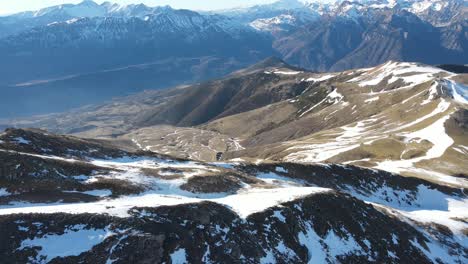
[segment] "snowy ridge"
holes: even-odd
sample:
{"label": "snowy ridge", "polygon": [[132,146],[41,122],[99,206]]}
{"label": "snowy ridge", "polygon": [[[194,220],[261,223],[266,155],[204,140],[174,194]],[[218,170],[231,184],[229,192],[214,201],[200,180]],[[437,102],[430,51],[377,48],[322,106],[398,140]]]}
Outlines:
{"label": "snowy ridge", "polygon": [[[209,12],[204,12],[209,15],[215,14],[226,15],[232,18],[231,27],[248,26],[259,31],[277,31],[287,30],[292,27],[303,25],[315,20],[321,16],[332,14],[343,17],[354,19],[371,10],[387,8],[391,9],[397,7],[417,15],[424,19],[429,11],[442,13],[451,6],[446,1],[434,0],[413,0],[409,1],[379,0],[370,1],[366,0],[342,1],[324,1],[280,0],[275,3],[244,8]],[[47,24],[60,23],[71,19],[82,18],[110,17],[127,19],[138,18],[146,21],[153,16],[173,12],[169,6],[147,6],[143,4],[119,4],[107,2],[98,4],[93,1],[84,1],[78,4],[66,4],[50,7],[35,11],[24,12],[9,16],[13,19],[35,18],[52,20]],[[243,14],[250,18],[245,21]],[[251,15],[256,13],[260,16]]]}
{"label": "snowy ridge", "polygon": [[[452,151],[458,153],[457,159],[462,159],[465,154],[464,145],[452,131],[447,130],[448,120],[452,120],[467,106],[468,88],[464,84],[453,80],[459,75],[437,68],[415,63],[389,61],[373,68],[353,70],[338,74],[325,74],[309,78],[315,85],[305,90],[300,96],[290,100],[291,104],[303,100],[301,96],[313,96],[319,94],[319,88],[337,87],[324,98],[306,107],[302,104],[298,110],[299,118],[306,116],[317,123],[321,119],[328,120],[332,117],[336,120],[345,120],[343,113],[349,113],[354,117],[362,111],[371,111],[376,114],[354,123],[352,118],[348,124],[344,123],[337,127],[282,143],[286,147],[278,157],[287,162],[314,163],[319,162],[338,162],[346,164],[357,164],[400,174],[420,177],[444,184],[456,186],[467,186],[468,182],[462,177],[454,177],[452,172],[438,171],[430,166],[430,161],[437,161],[453,157]],[[384,149],[392,148],[392,143],[398,143],[400,147],[394,146],[399,153],[389,155]],[[357,158],[349,159],[356,154]],[[335,80],[343,77],[343,81]]]}
{"label": "snowy ridge", "polygon": [[299,20],[312,22],[317,17],[333,14],[334,16],[343,17],[350,19],[356,19],[363,16],[362,14],[368,13],[374,10],[399,8],[408,12],[415,14],[424,20],[428,20],[427,13],[432,12],[442,13],[450,9],[451,5],[447,1],[435,0],[412,0],[408,1],[398,0],[375,0],[371,1],[367,0],[340,1],[336,0],[323,1],[313,0],[279,0],[278,2],[268,5],[242,9],[224,11],[223,13],[236,14],[240,14],[252,12],[265,12],[268,10],[283,10],[282,14],[269,17],[256,19],[250,23],[252,27],[260,31],[267,31],[284,30],[280,25],[287,26],[295,23]]}
{"label": "snowy ridge", "polygon": [[296,20],[294,16],[288,15],[281,15],[276,17],[264,19],[258,19],[250,23],[250,26],[257,30],[262,31],[272,31],[277,29],[279,30],[283,30],[282,28],[277,26],[292,25],[294,25]]}
{"label": "snowy ridge", "polygon": [[451,80],[445,80],[444,84],[447,86],[448,90],[449,93],[454,100],[459,103],[466,105],[468,104],[468,86],[458,83],[455,82]]}
{"label": "snowy ridge", "polygon": [[[348,81],[348,82],[355,83],[362,87],[369,86],[374,86],[380,84],[385,80],[389,85],[400,80],[406,85],[404,88],[414,86],[434,79],[436,75],[444,73],[449,75],[449,73],[441,69],[427,66],[423,66],[415,63],[408,63],[389,61],[389,62],[367,71],[367,72],[355,78]],[[407,75],[411,73],[411,75]]]}
{"label": "snowy ridge", "polygon": [[340,128],[342,130],[336,138],[337,139],[333,142],[318,144],[310,144],[298,146],[291,147],[290,151],[291,150],[296,150],[284,159],[289,162],[321,162],[325,161],[330,158],[346,151],[351,150],[359,146],[355,141],[355,137],[361,136],[359,137],[365,136],[365,133],[363,133],[366,129],[366,123],[372,122],[375,120],[369,120],[365,121],[359,122],[353,126],[347,126]]}
{"label": "snowy ridge", "polygon": [[[87,213],[106,213],[126,218],[130,209],[134,207],[151,207],[167,205],[173,205],[211,201],[227,206],[244,218],[255,212],[259,212],[283,202],[291,201],[297,198],[319,192],[327,192],[331,189],[312,187],[299,187],[294,183],[270,181],[268,177],[261,177],[257,178],[267,185],[263,188],[254,187],[247,184],[241,189],[235,193],[193,193],[180,189],[190,178],[212,172],[219,172],[216,166],[203,165],[192,162],[169,162],[146,158],[135,159],[131,158],[123,158],[114,160],[92,160],[92,164],[121,171],[103,175],[99,174],[94,176],[82,178],[88,183],[104,179],[116,179],[126,181],[130,184],[144,185],[148,189],[142,194],[103,200],[93,203],[84,203],[66,204],[56,203],[51,205],[45,204],[35,204],[16,202],[9,205],[0,206],[0,215],[19,213],[57,213],[61,212],[77,214]],[[154,169],[177,170],[183,169],[187,171],[181,175],[177,173],[162,173],[163,178],[159,179],[144,174],[141,169]],[[72,162],[80,161],[48,156],[34,155],[35,157]],[[87,194],[104,197],[108,196],[108,191],[94,191]],[[29,154],[16,152],[23,156]],[[264,201],[259,203],[254,201]]]}
{"label": "snowy ridge", "polygon": [[270,70],[264,71],[265,74],[269,74],[286,75],[297,75],[303,72],[298,71],[288,70],[276,69],[272,69],[274,70]]}

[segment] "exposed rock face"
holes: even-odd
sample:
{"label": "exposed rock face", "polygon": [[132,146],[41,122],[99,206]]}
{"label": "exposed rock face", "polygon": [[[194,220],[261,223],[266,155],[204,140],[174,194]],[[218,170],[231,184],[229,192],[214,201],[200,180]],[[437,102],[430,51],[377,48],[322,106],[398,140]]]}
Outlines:
{"label": "exposed rock face", "polygon": [[[54,263],[86,262],[103,263],[110,260],[114,263],[165,263],[175,262],[174,252],[184,250],[181,258],[190,263],[245,263],[256,263],[274,261],[281,263],[293,262],[298,263],[307,263],[311,260],[352,263],[357,261],[361,263],[373,262],[418,261],[418,263],[432,263],[417,246],[425,247],[429,241],[411,226],[381,213],[370,206],[339,194],[324,194],[304,198],[251,216],[244,220],[228,209],[213,203],[206,203],[169,207],[135,209],[130,218],[122,219],[103,216],[83,215],[30,215],[4,216],[0,218],[1,226],[8,227],[1,232],[2,240],[10,242],[3,245],[0,251],[3,257],[25,263],[29,259],[39,260],[44,257],[33,248],[25,247],[21,250],[14,250],[22,247],[24,239],[37,237],[39,233],[66,237],[67,230],[79,226],[78,232],[84,230],[105,230],[111,234],[89,251],[77,255],[53,259]],[[348,247],[339,249],[335,243],[342,243]],[[19,231],[26,227],[30,230]]]}

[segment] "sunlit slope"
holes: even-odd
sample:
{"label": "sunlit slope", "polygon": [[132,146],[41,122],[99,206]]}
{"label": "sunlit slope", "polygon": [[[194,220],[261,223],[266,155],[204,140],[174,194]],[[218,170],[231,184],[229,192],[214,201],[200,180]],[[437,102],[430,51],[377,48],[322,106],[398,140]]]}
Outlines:
{"label": "sunlit slope", "polygon": [[[314,86],[297,97],[277,104],[215,121],[208,125],[209,128],[223,131],[224,124],[248,122],[255,119],[257,130],[239,134],[246,137],[244,145],[254,147],[234,156],[240,157],[244,154],[251,158],[297,162],[323,162],[352,164],[385,170],[398,173],[427,177],[448,183],[459,184],[466,181],[446,175],[463,176],[468,167],[466,160],[467,151],[466,124],[467,94],[466,75],[457,75],[432,67],[409,63],[388,62],[375,68],[313,76],[303,81],[313,82]],[[292,104],[296,110],[283,118],[276,118],[283,109],[288,109]],[[258,117],[267,115],[273,117],[262,122]],[[268,143],[269,147],[260,146]],[[272,129],[265,129],[268,125]]]}

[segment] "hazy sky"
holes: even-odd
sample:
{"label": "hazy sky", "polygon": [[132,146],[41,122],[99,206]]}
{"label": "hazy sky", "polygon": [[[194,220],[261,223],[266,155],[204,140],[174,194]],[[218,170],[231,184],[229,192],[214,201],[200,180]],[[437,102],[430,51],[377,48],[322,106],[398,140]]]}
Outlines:
{"label": "hazy sky", "polygon": [[[115,2],[120,4],[143,3],[150,6],[166,5],[170,5],[175,8],[182,8],[198,10],[210,10],[246,6],[263,3],[271,3],[277,0],[113,0],[115,1],[109,0],[109,2]],[[79,3],[83,0],[0,0],[0,14],[8,14],[31,10],[37,10],[44,7],[69,3]],[[95,2],[100,3],[105,2],[105,0],[95,0]]]}

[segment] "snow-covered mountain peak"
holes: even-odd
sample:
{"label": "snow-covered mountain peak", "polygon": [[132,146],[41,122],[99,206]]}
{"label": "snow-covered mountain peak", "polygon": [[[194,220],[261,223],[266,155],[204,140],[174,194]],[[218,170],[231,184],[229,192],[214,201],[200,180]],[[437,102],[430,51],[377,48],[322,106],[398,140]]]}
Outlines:
{"label": "snow-covered mountain peak", "polygon": [[137,17],[142,18],[150,14],[154,14],[163,11],[169,11],[173,9],[169,6],[150,7],[144,4],[132,4],[126,5],[109,2],[103,2],[101,5],[91,0],[87,0],[77,4],[66,4],[49,7],[39,10],[33,13],[33,17],[55,16],[67,18],[82,17],[127,17],[125,18]]}
{"label": "snow-covered mountain peak", "polygon": [[306,7],[305,6],[306,3],[304,1],[296,0],[280,0],[268,6],[271,8],[274,9],[294,9]]}
{"label": "snow-covered mountain peak", "polygon": [[296,21],[295,17],[289,14],[283,14],[278,16],[270,18],[264,19],[258,19],[250,23],[250,26],[255,29],[261,31],[269,31],[282,30],[282,26],[287,26],[294,25]]}
{"label": "snow-covered mountain peak", "polygon": [[72,17],[89,17],[104,16],[107,12],[106,5],[99,5],[93,1],[87,0],[75,5],[73,4],[66,4],[45,8],[34,12],[34,17],[39,17],[47,15],[68,15]]}

